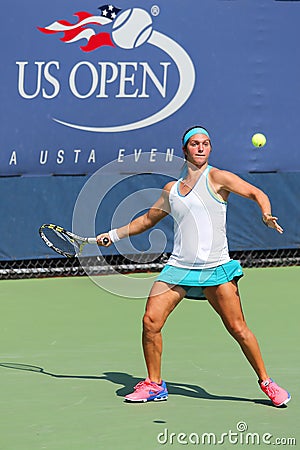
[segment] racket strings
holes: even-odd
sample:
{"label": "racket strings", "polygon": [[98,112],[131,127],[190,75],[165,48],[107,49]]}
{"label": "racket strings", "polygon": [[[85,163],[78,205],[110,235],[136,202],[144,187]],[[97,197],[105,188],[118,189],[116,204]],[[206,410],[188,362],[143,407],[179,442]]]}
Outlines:
{"label": "racket strings", "polygon": [[54,247],[58,248],[62,251],[67,254],[74,255],[78,252],[79,248],[77,242],[65,234],[58,231],[54,229],[46,229],[46,227],[43,231],[48,240],[52,243]]}

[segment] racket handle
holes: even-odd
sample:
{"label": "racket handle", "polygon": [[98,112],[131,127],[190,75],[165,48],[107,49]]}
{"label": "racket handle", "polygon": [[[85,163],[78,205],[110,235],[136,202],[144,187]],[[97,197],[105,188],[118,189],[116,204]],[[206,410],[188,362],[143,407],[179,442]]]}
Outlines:
{"label": "racket handle", "polygon": [[[95,238],[88,238],[88,241],[87,239],[88,244],[97,244],[97,239]],[[104,245],[108,244],[109,243],[109,239],[107,238],[103,238],[102,241]]]}
{"label": "racket handle", "polygon": [[[97,239],[95,238],[88,238],[87,241],[90,244],[97,244]],[[102,241],[104,245],[107,245],[109,242],[109,240],[106,236]]]}
{"label": "racket handle", "polygon": [[97,244],[97,239],[95,238],[87,238],[87,243],[90,244]]}

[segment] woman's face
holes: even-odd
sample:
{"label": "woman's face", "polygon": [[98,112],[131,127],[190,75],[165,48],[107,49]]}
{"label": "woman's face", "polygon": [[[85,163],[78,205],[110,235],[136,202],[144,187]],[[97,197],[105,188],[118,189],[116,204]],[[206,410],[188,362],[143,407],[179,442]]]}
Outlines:
{"label": "woman's face", "polygon": [[195,134],[189,139],[186,145],[183,149],[186,159],[197,166],[199,165],[201,166],[206,163],[210,154],[211,150],[211,146],[210,139],[204,134]]}

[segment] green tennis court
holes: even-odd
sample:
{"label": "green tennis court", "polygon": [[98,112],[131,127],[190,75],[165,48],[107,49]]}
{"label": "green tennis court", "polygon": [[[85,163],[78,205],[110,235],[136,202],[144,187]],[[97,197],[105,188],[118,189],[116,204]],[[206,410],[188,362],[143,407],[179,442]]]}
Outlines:
{"label": "green tennis court", "polygon": [[167,402],[140,404],[123,403],[123,397],[145,374],[140,338],[144,301],[114,296],[101,289],[87,277],[1,281],[1,358],[0,362],[2,415],[0,439],[0,448],[4,450],[98,450],[180,448],[184,447],[259,448],[269,445],[296,446],[299,441],[299,418],[300,410],[298,392],[300,364],[298,346],[300,334],[298,321],[300,311],[297,282],[300,271],[299,267],[265,269],[247,269],[240,285],[244,309],[250,327],[258,337],[270,375],[292,393],[292,400],[286,408],[274,408],[258,387],[256,377],[234,340],[228,335],[220,321],[207,302],[184,300],[170,317],[164,331],[163,375],[168,384],[170,397]]}

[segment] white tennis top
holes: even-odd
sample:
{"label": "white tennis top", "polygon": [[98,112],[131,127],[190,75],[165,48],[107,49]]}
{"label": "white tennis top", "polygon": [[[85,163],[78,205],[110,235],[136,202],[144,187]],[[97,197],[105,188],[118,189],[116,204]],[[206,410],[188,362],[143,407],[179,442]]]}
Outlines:
{"label": "white tennis top", "polygon": [[170,213],[174,220],[174,244],[172,253],[167,264],[178,267],[199,269],[215,267],[225,263],[230,260],[228,249],[228,244],[226,234],[226,217],[227,203],[219,199],[209,184],[208,177],[209,172],[212,167],[208,166],[202,174],[190,192],[184,196],[179,192],[179,185],[182,180],[182,177],[172,186],[169,196],[169,200],[171,211]]}

